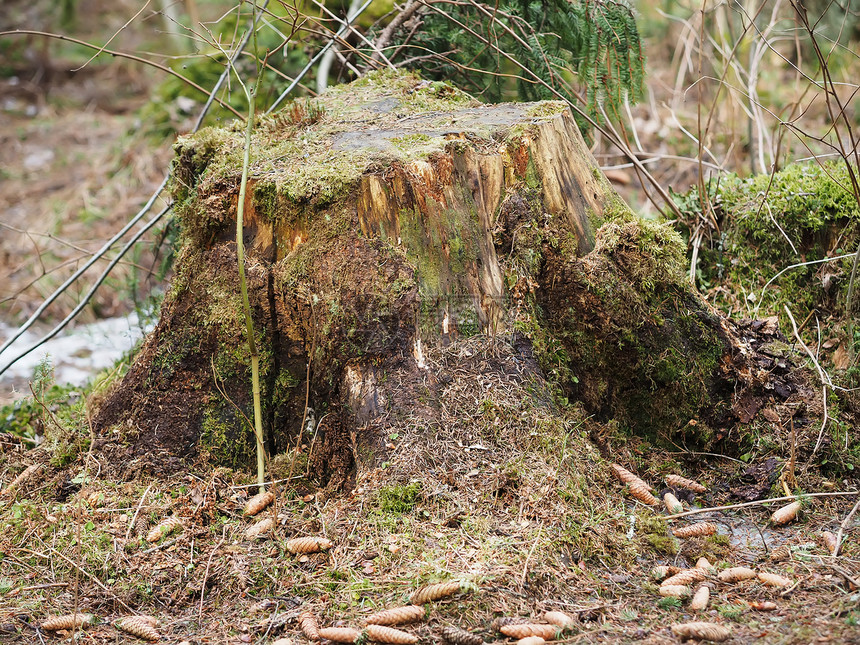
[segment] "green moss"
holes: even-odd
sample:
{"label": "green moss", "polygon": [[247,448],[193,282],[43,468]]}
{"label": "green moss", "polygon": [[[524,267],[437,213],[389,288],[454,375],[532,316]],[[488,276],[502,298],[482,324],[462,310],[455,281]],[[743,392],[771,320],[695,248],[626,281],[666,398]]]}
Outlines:
{"label": "green moss", "polygon": [[553,117],[564,112],[569,109],[568,105],[562,101],[549,101],[545,100],[530,105],[526,111],[527,115],[532,118]]}
{"label": "green moss", "polygon": [[[774,174],[742,178],[731,175],[708,184],[709,200],[713,203],[721,234],[704,239],[699,249],[696,277],[703,288],[726,287],[714,290],[712,303],[728,312],[744,311],[759,316],[778,315],[783,329],[791,329],[783,307],[788,304],[799,320],[814,308],[828,311],[836,320],[837,330],[842,326],[847,285],[852,259],[795,267],[784,272],[765,289],[765,285],[785,267],[849,253],[857,247],[860,207],[850,189],[850,180],[843,162],[793,164]],[[702,216],[698,189],[673,197],[685,215],[683,233],[688,234]]]}
{"label": "green moss", "polygon": [[409,513],[420,500],[421,496],[421,486],[417,483],[400,486],[396,485],[392,486],[384,486],[379,489],[377,493],[376,502],[379,512],[386,515]]}
{"label": "green moss", "polygon": [[254,463],[256,456],[256,443],[253,431],[243,420],[237,420],[232,410],[227,410],[223,404],[213,404],[204,414],[201,426],[201,434],[199,444],[201,451],[208,454],[214,465],[236,468],[242,468]]}

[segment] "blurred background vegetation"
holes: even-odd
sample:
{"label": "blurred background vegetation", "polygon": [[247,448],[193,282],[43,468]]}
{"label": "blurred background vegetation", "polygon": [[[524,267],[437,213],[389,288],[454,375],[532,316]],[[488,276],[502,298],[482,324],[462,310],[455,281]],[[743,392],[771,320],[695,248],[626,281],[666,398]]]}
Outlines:
{"label": "blurred background vegetation", "polygon": [[[624,198],[645,217],[669,219],[689,240],[690,275],[706,298],[729,316],[780,316],[783,330],[790,330],[784,307],[792,308],[806,342],[818,344],[822,360],[856,381],[853,270],[857,247],[856,129],[860,126],[856,77],[860,36],[860,0],[734,0],[730,1],[644,0],[633,6],[624,0],[510,0],[489,4],[465,0],[302,1],[269,1],[259,23],[257,52],[268,65],[258,106],[270,106],[342,26],[347,15],[354,16],[352,24],[300,81],[289,98],[308,96],[376,68],[405,67],[433,80],[450,81],[484,102],[562,98],[571,102],[598,161]],[[78,250],[91,251],[137,209],[168,167],[174,135],[191,130],[206,96],[163,70],[106,54],[70,41],[33,34],[0,36],[0,81],[3,85],[4,139],[54,146],[52,161],[34,170],[2,156],[5,189],[0,189],[0,208],[27,197],[29,217],[12,224],[22,231],[39,222],[55,238],[37,240],[42,269],[27,272],[35,248],[25,233],[4,232],[0,250],[10,279],[0,295],[0,319],[19,322],[83,260]],[[137,55],[210,89],[247,28],[252,4],[209,0],[6,0],[0,9],[0,29],[51,32]],[[112,277],[87,314],[92,318],[120,313],[130,298],[140,306],[155,303],[169,271],[175,233],[169,220],[155,229]],[[31,187],[36,173],[71,186],[47,199]],[[232,78],[217,95],[240,112],[246,111],[245,96]],[[252,81],[258,66],[250,46],[235,64],[241,77]],[[58,152],[68,140],[84,138],[94,151],[71,159]],[[56,318],[71,309],[81,289],[59,300],[48,312]],[[228,110],[214,105],[204,123],[215,124],[235,118]],[[674,193],[671,208],[655,195],[655,183]],[[652,174],[649,179],[631,163],[633,158]],[[87,177],[71,171],[86,165]]]}

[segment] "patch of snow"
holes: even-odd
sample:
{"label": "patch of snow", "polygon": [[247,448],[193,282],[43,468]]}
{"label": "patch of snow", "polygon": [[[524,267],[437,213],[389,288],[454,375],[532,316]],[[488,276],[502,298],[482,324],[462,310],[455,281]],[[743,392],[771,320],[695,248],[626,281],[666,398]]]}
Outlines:
{"label": "patch of snow", "polygon": [[[28,330],[8,348],[0,354],[0,368],[7,368],[0,376],[0,399],[8,398],[11,390],[18,388],[26,392],[26,382],[32,379],[35,368],[48,356],[53,367],[55,381],[62,385],[83,386],[100,371],[112,366],[142,338],[152,328],[152,324],[142,327],[135,311],[127,316],[107,319],[90,324],[75,326],[68,328],[10,366],[9,362],[40,339],[43,334]],[[14,334],[17,329],[0,322],[0,340],[4,340]]]}

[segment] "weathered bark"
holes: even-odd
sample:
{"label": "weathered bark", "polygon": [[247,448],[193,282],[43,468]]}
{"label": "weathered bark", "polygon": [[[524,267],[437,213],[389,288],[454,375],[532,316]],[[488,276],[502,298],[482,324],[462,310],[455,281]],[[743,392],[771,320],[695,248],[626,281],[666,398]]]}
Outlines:
{"label": "weathered bark", "polygon": [[[615,194],[586,148],[568,109],[561,103],[479,105],[445,85],[385,74],[331,91],[312,104],[298,103],[259,125],[253,142],[252,185],[246,206],[249,289],[263,361],[265,411],[269,451],[276,455],[294,444],[309,444],[308,468],[333,485],[341,485],[357,459],[372,463],[385,448],[379,421],[408,407],[431,417],[441,409],[444,374],[425,369],[424,352],[481,333],[507,340],[511,360],[529,374],[544,374],[595,413],[656,435],[681,428],[705,411],[703,427],[733,424],[733,389],[750,358],[737,351],[738,341],[685,285],[681,239],[666,226],[639,221]],[[248,411],[250,395],[237,284],[233,231],[242,141],[240,131],[208,130],[177,143],[175,196],[183,229],[183,246],[159,323],[123,383],[107,398],[95,423],[102,432],[111,426],[133,429],[128,438],[140,453],[186,455],[204,448],[230,464],[249,464],[253,440],[236,407]],[[307,399],[311,407],[311,432],[299,437]]]}

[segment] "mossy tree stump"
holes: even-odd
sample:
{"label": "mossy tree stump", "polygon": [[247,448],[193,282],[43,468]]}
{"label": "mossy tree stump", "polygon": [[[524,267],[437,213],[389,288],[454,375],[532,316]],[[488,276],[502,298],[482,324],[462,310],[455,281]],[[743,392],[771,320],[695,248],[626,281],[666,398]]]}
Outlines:
{"label": "mossy tree stump", "polygon": [[[420,405],[431,415],[437,403],[422,357],[426,348],[481,333],[511,343],[567,396],[582,401],[589,411],[649,434],[668,434],[699,418],[695,439],[708,440],[711,427],[725,428],[737,420],[736,392],[763,387],[749,371],[739,338],[685,284],[683,242],[668,226],[638,220],[614,192],[589,153],[564,103],[482,105],[448,86],[405,75],[376,74],[310,101],[300,101],[260,123],[254,132],[245,231],[250,297],[262,360],[264,427],[271,456],[304,444],[318,479],[340,485],[358,460],[375,461],[386,441],[374,433],[374,419],[397,413],[399,406]],[[120,428],[138,454],[185,456],[204,450],[223,463],[240,466],[253,463],[253,433],[243,416],[250,415],[250,374],[236,267],[235,216],[244,141],[242,125],[181,138],[176,145],[173,191],[183,237],[173,282],[162,308],[161,318],[121,385],[107,397],[95,422],[100,432]],[[311,421],[301,428],[307,398]]]}

